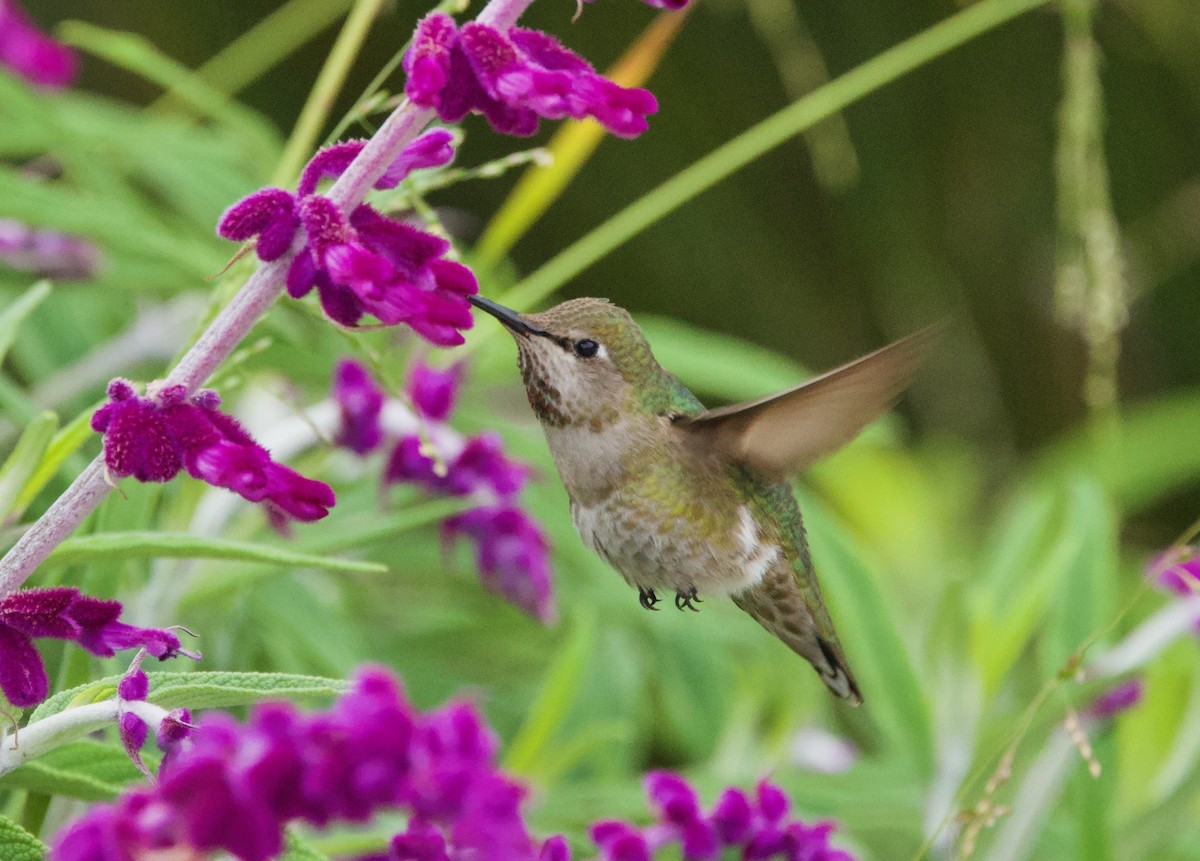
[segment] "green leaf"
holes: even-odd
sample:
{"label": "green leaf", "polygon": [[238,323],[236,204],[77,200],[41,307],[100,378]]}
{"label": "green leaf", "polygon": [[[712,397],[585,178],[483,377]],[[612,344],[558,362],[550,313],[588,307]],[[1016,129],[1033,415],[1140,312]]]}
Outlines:
{"label": "green leaf", "polygon": [[860,683],[869,716],[877,722],[891,750],[899,754],[907,753],[922,774],[929,775],[933,760],[931,719],[928,702],[877,578],[855,551],[850,540],[821,505],[802,492],[798,494],[808,527],[812,556],[852,667]]}
{"label": "green leaf", "polygon": [[63,796],[86,801],[103,801],[112,799],[126,785],[142,777],[120,744],[103,742],[93,739],[79,739],[60,746],[0,777],[0,790],[21,790],[49,795]]}
{"label": "green leaf", "polygon": [[91,408],[81,413],[55,435],[46,448],[36,469],[26,482],[15,502],[12,511],[16,516],[20,516],[37,495],[49,482],[59,469],[94,433],[90,426],[90,420],[95,408]]}
{"label": "green leaf", "polygon": [[[343,693],[350,685],[348,681],[321,677],[275,673],[217,672],[197,672],[193,673],[149,673],[150,685],[149,701],[168,709],[183,707],[194,708],[225,708],[244,705],[267,699],[301,700],[324,699]],[[114,675],[54,695],[38,706],[31,716],[30,723],[59,713],[71,707],[99,701],[113,696],[122,675]]]}
{"label": "green leaf", "polygon": [[50,293],[51,289],[50,282],[44,280],[37,283],[0,313],[0,363],[2,363],[13,343],[21,325],[25,320]]}
{"label": "green leaf", "polygon": [[554,737],[562,726],[584,680],[589,657],[596,653],[596,626],[593,616],[585,613],[580,615],[570,638],[551,664],[537,696],[529,710],[528,716],[512,743],[504,760],[506,768],[520,774],[531,774],[546,764],[542,761],[551,750]]}
{"label": "green leaf", "polygon": [[37,838],[6,817],[0,815],[0,861],[44,861],[47,849]]}
{"label": "green leaf", "polygon": [[289,828],[285,832],[285,846],[283,851],[278,857],[279,861],[329,861],[329,856],[322,853],[296,833],[294,829]]}
{"label": "green leaf", "polygon": [[37,470],[57,428],[58,420],[54,412],[43,412],[25,428],[8,458],[0,468],[0,521],[4,521],[17,505],[23,490]]}
{"label": "green leaf", "polygon": [[65,540],[46,560],[45,565],[71,565],[90,562],[100,559],[159,558],[197,558],[230,560],[278,565],[364,573],[386,573],[387,567],[382,564],[306,554],[266,545],[178,533],[143,531],[130,531],[78,536]]}

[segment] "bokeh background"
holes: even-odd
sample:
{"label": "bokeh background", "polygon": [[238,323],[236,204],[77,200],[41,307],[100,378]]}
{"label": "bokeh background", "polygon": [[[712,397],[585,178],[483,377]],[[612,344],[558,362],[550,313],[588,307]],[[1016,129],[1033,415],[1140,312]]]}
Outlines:
{"label": "bokeh background", "polygon": [[[188,574],[167,604],[204,632],[212,666],[343,675],[365,658],[397,665],[423,705],[473,690],[519,755],[513,765],[532,782],[541,824],[578,836],[589,819],[637,812],[639,773],[652,766],[682,767],[708,790],[773,770],[806,813],[836,817],[864,858],[962,857],[973,808],[1018,728],[1015,775],[997,791],[1009,811],[980,835],[981,858],[1200,858],[1200,660],[1189,636],[1138,663],[1146,698],[1112,727],[1088,724],[1105,777],[1094,782],[1079,755],[1037,772],[1064,743],[1060,722],[1105,687],[1102,671],[1078,683],[1058,671],[1074,653],[1084,665],[1170,602],[1146,587],[1145,560],[1184,536],[1200,509],[1200,17],[1194,0],[1110,0],[1094,6],[1095,76],[1075,102],[1064,100],[1068,20],[1088,3],[1048,5],[1009,22],[859,100],[829,121],[767,153],[577,275],[556,296],[608,296],[644,321],[663,362],[712,403],[756,396],[866,352],[936,319],[950,318],[948,336],[893,418],[802,483],[818,566],[869,704],[855,713],[828,702],[812,674],[730,609],[707,606],[699,618],[644,614],[619,580],[577,544],[544,445],[523,404],[509,344],[486,323],[472,340],[473,379],[460,419],[465,430],[499,426],[512,450],[542,470],[530,502],[554,537],[562,622],[545,631],[477,587],[466,555],[447,565],[434,526],[357,544],[344,537],[379,504],[370,466],[311,451],[312,467],[341,477],[339,514],[297,536],[299,548],[357,553],[392,567],[388,579],[216,565],[111,560],[64,574],[123,594]],[[231,249],[211,229],[223,206],[266,181],[331,46],[347,2],[307,3],[314,26],[235,96],[249,113],[205,119],[143,75],[84,50],[64,185],[110,170],[166,216],[104,224],[103,180],[82,199],[21,196],[17,168],[57,141],[50,126],[25,134],[13,113],[2,130],[0,215],[88,234],[112,262],[98,279],[60,286],[30,319],[3,367],[4,447],[41,406],[70,418],[89,407],[114,372],[145,380],[160,375],[175,342],[89,374],[86,360],[139,316],[184,295],[197,315]],[[493,296],[678,171],[781,107],[969,4],[700,0],[648,81],[661,106],[641,140],[605,139],[564,194],[481,281]],[[224,382],[251,416],[295,410],[323,396],[334,358],[367,345],[399,382],[412,345],[381,332],[347,341],[291,304],[277,309]],[[67,19],[136,34],[180,65],[197,69],[282,4],[262,1],[187,3],[29,0],[25,8],[45,28]],[[657,13],[627,0],[590,3],[576,23],[568,0],[539,0],[524,22],[551,31],[602,69],[616,61]],[[186,528],[199,506],[200,488],[130,488],[105,504],[88,529]],[[427,196],[467,256],[521,171],[461,183]],[[332,128],[404,42],[423,7],[397,1],[380,15],[330,115]],[[549,140],[554,123],[529,142],[497,136],[470,117],[457,164],[475,166]],[[859,756],[845,773],[813,771],[801,732],[816,728],[851,742]],[[1076,237],[1106,262],[1073,317],[1063,292]],[[1076,169],[1060,117],[1088,99],[1095,146]],[[252,509],[228,522],[233,537],[275,541]],[[31,280],[0,267],[0,301],[10,302]],[[28,509],[33,517],[69,479],[69,462]],[[1100,196],[1080,220],[1066,201],[1081,186]],[[81,682],[87,669],[63,659],[60,679]],[[392,510],[418,502],[400,493]]]}

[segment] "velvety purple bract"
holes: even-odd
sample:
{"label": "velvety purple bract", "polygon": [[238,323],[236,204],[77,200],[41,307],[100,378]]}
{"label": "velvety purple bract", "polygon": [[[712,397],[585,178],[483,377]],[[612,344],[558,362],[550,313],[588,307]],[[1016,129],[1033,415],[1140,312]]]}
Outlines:
{"label": "velvety purple bract", "polygon": [[[272,460],[235,419],[218,411],[219,399],[213,392],[201,392],[189,401],[179,386],[163,389],[156,397],[139,397],[127,380],[114,380],[109,387],[110,401],[93,414],[91,428],[104,434],[104,455],[107,468],[115,477],[133,476],[139,481],[166,482],[183,470],[213,486],[229,489],[250,501],[265,504],[295,520],[311,521],[323,518],[335,501],[333,491],[324,483],[309,479]],[[119,643],[120,631],[113,627],[107,636]],[[146,644],[153,654],[152,644]]]}
{"label": "velvety purple bract", "polygon": [[0,67],[5,67],[34,85],[50,89],[67,87],[75,78],[77,67],[76,57],[72,50],[37,30],[14,0],[0,0]]}
{"label": "velvety purple bract", "polygon": [[[466,297],[478,291],[474,275],[464,265],[443,258],[450,249],[449,242],[409,225],[384,216],[365,203],[355,208],[347,217],[333,200],[315,192],[322,179],[340,176],[367,143],[363,140],[336,144],[316,154],[304,171],[296,193],[274,188],[261,189],[230,207],[218,222],[218,233],[229,240],[246,241],[257,236],[256,253],[265,262],[283,257],[302,235],[303,242],[288,268],[285,287],[292,298],[302,298],[315,288],[323,310],[330,319],[346,327],[357,326],[365,315],[372,315],[385,325],[406,324],[435,345],[452,346],[463,343],[461,332],[474,323]],[[454,157],[452,132],[437,128],[411,141],[374,186],[391,189],[413,170],[446,164]]]}
{"label": "velvety purple bract", "polygon": [[662,771],[649,773],[644,782],[650,806],[657,814],[656,822],[644,829],[619,821],[596,822],[590,832],[605,861],[648,861],[659,849],[670,844],[678,844],[684,861],[714,861],[722,857],[739,857],[747,861],[781,858],[787,861],[853,861],[848,853],[831,847],[828,842],[834,826],[829,821],[808,825],[788,817],[790,801],[779,787],[764,781],[758,785],[754,802],[738,788],[725,789],[710,814],[701,809],[698,795],[688,782],[677,774]]}
{"label": "velvety purple bract", "polygon": [[462,535],[471,538],[476,543],[476,560],[483,585],[548,625],[556,618],[548,544],[539,525],[520,508],[509,504],[473,509],[447,519],[442,529],[449,539]]}
{"label": "velvety purple bract", "polygon": [[385,394],[362,365],[352,360],[340,360],[335,369],[333,387],[333,396],[339,407],[341,418],[336,442],[361,455],[371,452],[383,442],[383,432],[380,420]]}
{"label": "velvety purple bract", "polygon": [[292,820],[322,826],[335,821],[366,822],[377,810],[399,808],[410,812],[409,826],[392,841],[388,854],[377,858],[443,861],[451,857],[501,861],[534,861],[538,853],[521,817],[522,788],[496,769],[496,739],[470,704],[455,703],[423,716],[408,703],[394,678],[381,668],[362,671],[354,687],[327,712],[306,715],[287,703],[256,706],[245,725],[219,713],[204,716],[189,742],[161,769],[158,786],[124,793],[115,804],[97,806],[61,834],[51,853],[52,861],[128,861],[152,852],[223,851],[245,861],[265,861],[282,851],[284,826]]}
{"label": "velvety purple bract", "polygon": [[1170,550],[1153,558],[1148,568],[1160,587],[1180,596],[1188,596],[1200,594],[1200,555],[1193,548],[1188,547],[1177,550]]}
{"label": "velvety purple bract", "polygon": [[461,362],[446,369],[434,368],[417,359],[411,366],[406,385],[406,391],[417,413],[425,419],[435,421],[445,421],[453,411],[464,374],[464,368]]}
{"label": "velvety purple bract", "polygon": [[419,23],[403,65],[408,75],[406,94],[416,104],[436,109],[441,120],[455,123],[471,112],[481,113],[497,132],[525,136],[535,133],[539,118],[592,117],[612,133],[624,137],[634,137],[647,130],[646,117],[657,110],[657,101],[646,89],[622,87],[597,74],[590,64],[544,33],[514,27],[504,31],[472,21],[459,28],[446,13],[433,12]]}
{"label": "velvety purple bract", "polygon": [[83,595],[74,587],[20,590],[0,600],[0,689],[14,706],[26,708],[44,700],[48,693],[48,681],[43,664],[33,642],[35,638],[49,637],[74,641],[92,654],[107,657],[119,650],[140,647],[162,660],[181,654],[197,658],[193,653],[183,650],[177,636],[170,631],[135,627],[118,621],[122,606],[119,602],[102,600]]}

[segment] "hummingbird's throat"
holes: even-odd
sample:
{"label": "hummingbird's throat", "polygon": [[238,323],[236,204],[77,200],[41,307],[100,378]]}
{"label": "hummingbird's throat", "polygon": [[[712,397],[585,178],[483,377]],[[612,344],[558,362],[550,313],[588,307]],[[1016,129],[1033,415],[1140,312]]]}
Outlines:
{"label": "hummingbird's throat", "polygon": [[[590,394],[581,383],[575,368],[568,366],[576,360],[569,354],[558,349],[540,350],[518,337],[518,363],[530,405],[539,421],[547,427],[560,428],[581,426],[598,433],[620,419],[620,413],[607,399]],[[562,363],[566,367],[558,367],[555,363]],[[559,381],[558,386],[552,380]]]}

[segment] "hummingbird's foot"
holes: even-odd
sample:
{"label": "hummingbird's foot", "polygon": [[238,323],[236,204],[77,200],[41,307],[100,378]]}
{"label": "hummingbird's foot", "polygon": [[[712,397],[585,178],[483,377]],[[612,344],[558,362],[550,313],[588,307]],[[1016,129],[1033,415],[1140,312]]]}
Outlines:
{"label": "hummingbird's foot", "polygon": [[693,602],[700,603],[702,602],[698,595],[695,587],[693,587],[687,592],[676,592],[675,603],[678,610],[690,609],[694,612],[699,612],[699,608],[693,605]]}
{"label": "hummingbird's foot", "polygon": [[655,590],[639,587],[639,599],[642,607],[648,610],[657,610],[656,604],[662,600],[656,595]]}

